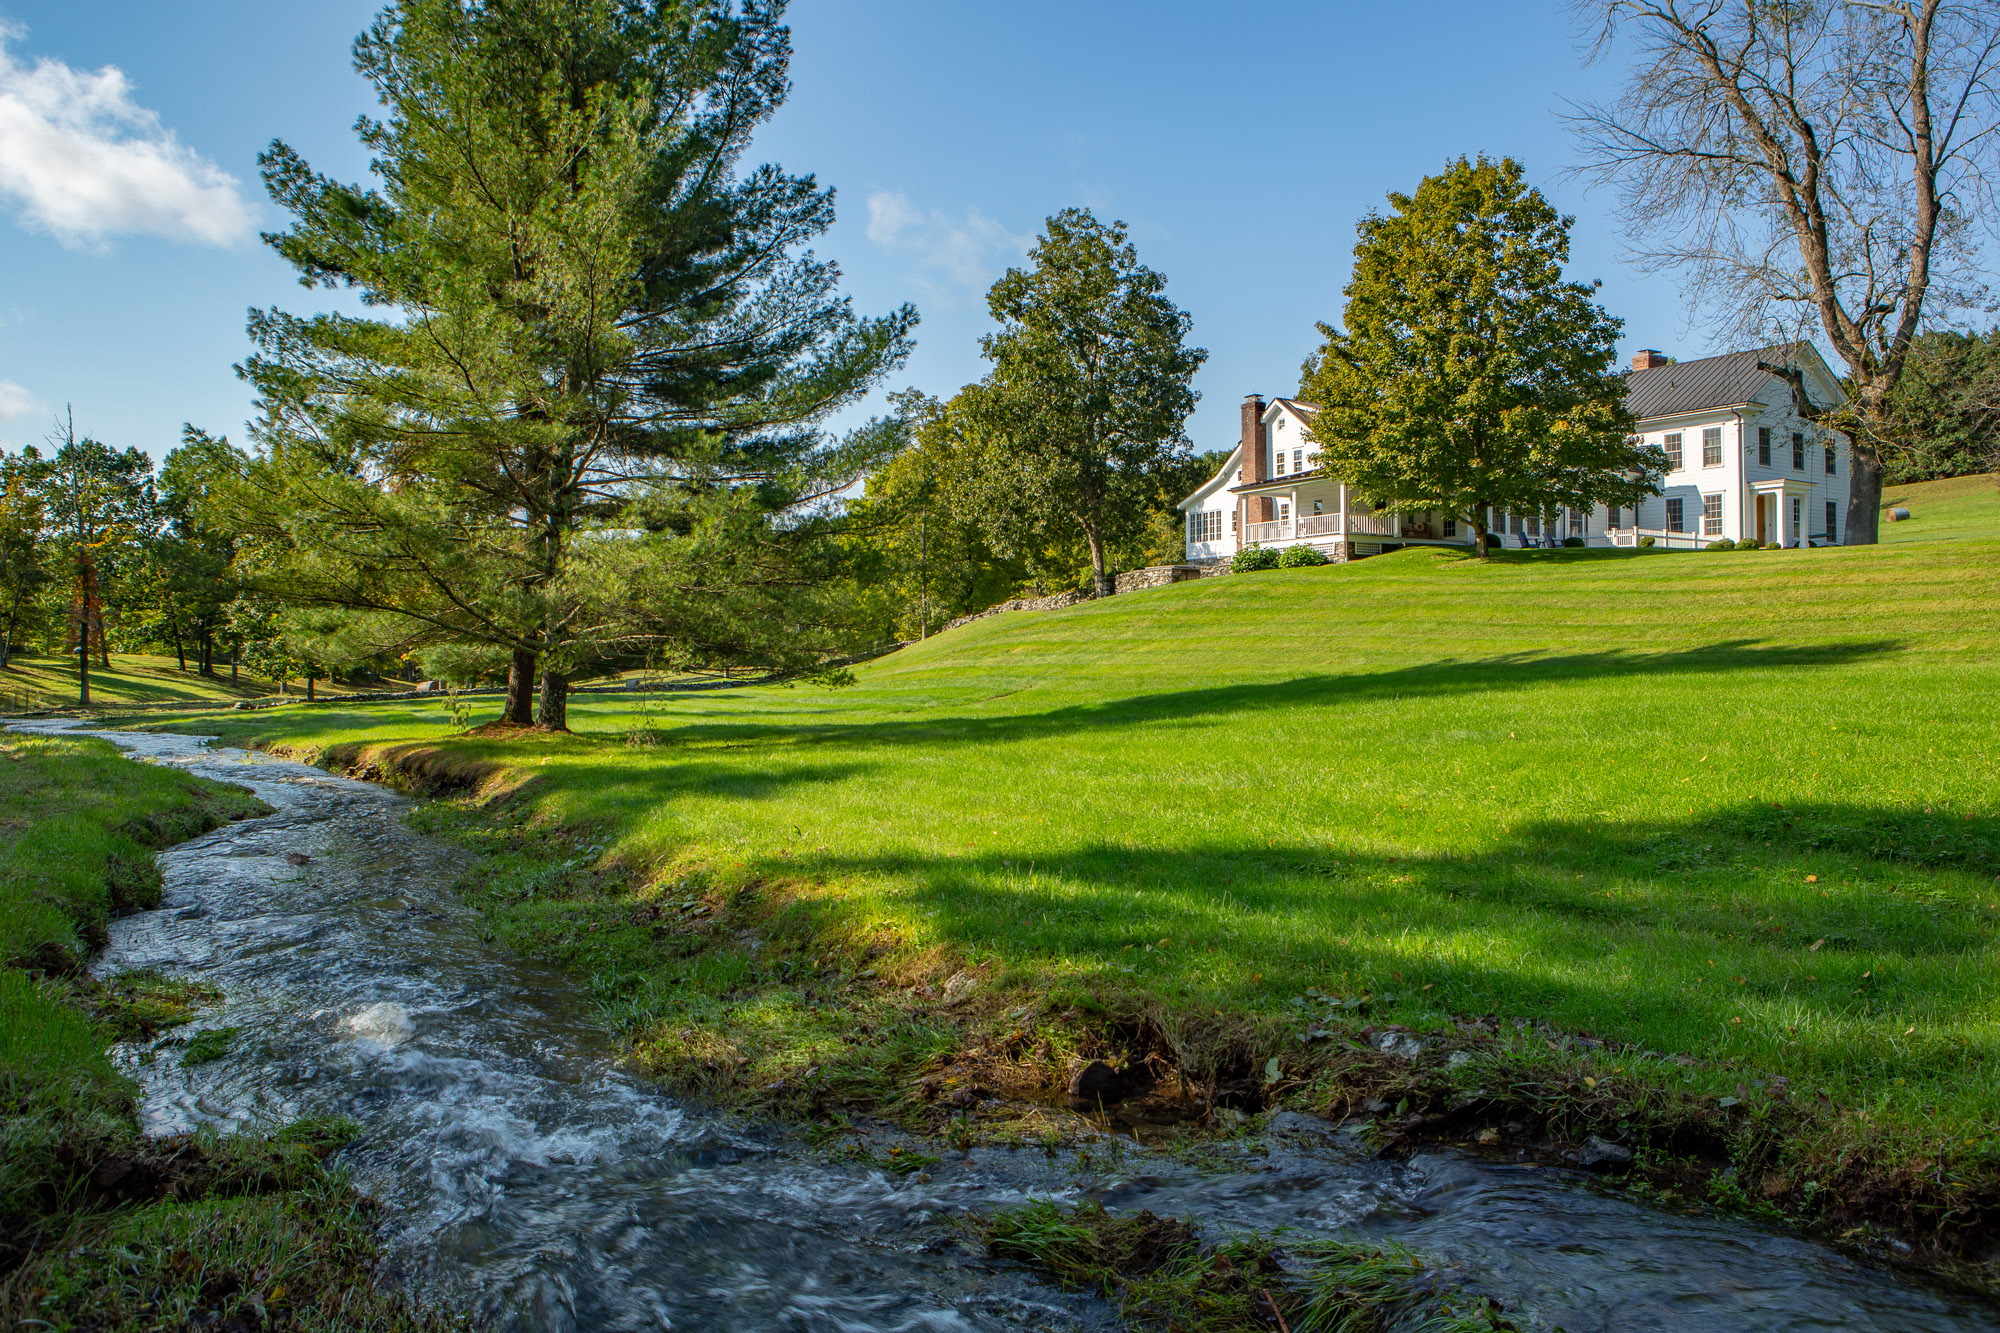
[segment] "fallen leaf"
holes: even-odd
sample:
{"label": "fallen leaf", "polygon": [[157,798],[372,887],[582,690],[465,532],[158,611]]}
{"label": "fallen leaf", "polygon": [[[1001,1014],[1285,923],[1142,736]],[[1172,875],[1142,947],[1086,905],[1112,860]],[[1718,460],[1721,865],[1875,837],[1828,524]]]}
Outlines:
{"label": "fallen leaf", "polygon": [[1911,1026],[1904,1032],[1903,1036],[1907,1037],[1914,1034],[1916,1030],[1916,1026]]}
{"label": "fallen leaf", "polygon": [[1872,969],[1864,972],[1862,975],[1862,979],[1868,979],[1872,977]]}
{"label": "fallen leaf", "polygon": [[1828,941],[1822,937],[1809,946],[1809,952],[1816,952]]}
{"label": "fallen leaf", "polygon": [[1595,1077],[1585,1076],[1583,1080],[1587,1087],[1596,1088],[1598,1081]]}
{"label": "fallen leaf", "polygon": [[1427,983],[1421,987],[1422,990],[1427,991],[1434,988],[1434,983]]}
{"label": "fallen leaf", "polygon": [[1810,883],[1817,883],[1817,874],[1813,875],[1808,875],[1805,882]]}
{"label": "fallen leaf", "polygon": [[1735,1097],[1724,1097],[1718,1100],[1718,1106],[1722,1108],[1727,1108],[1739,1104],[1739,1099]]}

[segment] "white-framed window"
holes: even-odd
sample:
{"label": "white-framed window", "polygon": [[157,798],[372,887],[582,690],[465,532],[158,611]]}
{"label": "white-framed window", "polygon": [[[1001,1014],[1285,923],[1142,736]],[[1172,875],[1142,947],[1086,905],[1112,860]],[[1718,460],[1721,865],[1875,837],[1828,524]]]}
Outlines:
{"label": "white-framed window", "polygon": [[1806,470],[1806,453],[1803,433],[1794,431],[1791,435],[1792,457],[1792,470],[1802,472]]}
{"label": "white-framed window", "polygon": [[1709,537],[1718,537],[1722,535],[1723,523],[1723,496],[1719,493],[1702,495],[1703,511],[1703,535]]}
{"label": "white-framed window", "polygon": [[1289,501],[1277,501],[1277,521],[1281,523],[1289,522],[1291,518],[1291,507]]}
{"label": "white-framed window", "polygon": [[1587,534],[1587,511],[1572,509],[1568,511],[1568,534],[1574,536],[1583,536]]}
{"label": "white-framed window", "polygon": [[1718,467],[1722,465],[1722,431],[1720,427],[1703,428],[1702,437],[1703,467]]}
{"label": "white-framed window", "polygon": [[1441,531],[1443,538],[1453,538],[1457,537],[1458,522],[1457,517],[1447,516],[1442,521]]}
{"label": "white-framed window", "polygon": [[1621,509],[1617,506],[1607,506],[1607,531],[1614,531],[1621,528]]}
{"label": "white-framed window", "polygon": [[[1836,501],[1826,501],[1825,506],[1825,519],[1826,523],[1825,534],[1829,543],[1838,543],[1838,506]],[[1831,458],[1831,448],[1828,454]]]}
{"label": "white-framed window", "polygon": [[1798,544],[1801,537],[1802,515],[1802,498],[1794,496],[1791,500],[1791,535],[1794,545]]}
{"label": "white-framed window", "polygon": [[1772,461],[1772,429],[1767,426],[1759,426],[1758,431],[1758,463],[1762,466],[1770,466]]}
{"label": "white-framed window", "polygon": [[1829,477],[1837,475],[1837,456],[1835,446],[1829,443],[1825,448],[1825,475]]}
{"label": "white-framed window", "polygon": [[1314,516],[1320,516],[1324,513],[1323,500],[1313,500],[1313,505],[1312,512]]}
{"label": "white-framed window", "polygon": [[1682,497],[1667,497],[1666,502],[1666,530],[1670,532],[1681,532],[1686,530],[1684,524],[1684,501]]}
{"label": "white-framed window", "polygon": [[1287,456],[1286,451],[1280,449],[1274,453],[1274,477],[1282,477],[1286,475],[1286,468]]}
{"label": "white-framed window", "polygon": [[1189,541],[1196,543],[1214,542],[1221,538],[1222,518],[1222,511],[1194,511],[1189,514]]}
{"label": "white-framed window", "polygon": [[1232,537],[1236,536],[1239,530],[1239,511],[1233,508],[1230,512],[1230,529]]}
{"label": "white-framed window", "polygon": [[1680,470],[1683,465],[1683,436],[1679,431],[1664,435],[1663,444],[1671,470]]}
{"label": "white-framed window", "polygon": [[1297,473],[1303,470],[1303,462],[1304,452],[1302,448],[1295,448],[1292,452],[1291,460],[1293,473]]}

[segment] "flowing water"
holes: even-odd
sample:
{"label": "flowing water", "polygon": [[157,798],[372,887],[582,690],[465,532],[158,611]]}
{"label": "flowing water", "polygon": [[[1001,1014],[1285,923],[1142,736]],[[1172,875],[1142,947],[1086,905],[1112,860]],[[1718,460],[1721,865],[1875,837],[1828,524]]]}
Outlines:
{"label": "flowing water", "polygon": [[380,788],[183,737],[109,733],[133,754],[252,788],[276,813],[226,827],[163,854],[164,906],[114,923],[100,973],[150,967],[220,986],[227,997],[194,1025],[239,1031],[226,1057],[185,1069],[172,1051],[122,1050],[151,1131],[252,1127],[304,1115],[349,1115],[364,1134],[342,1155],[360,1187],[382,1202],[394,1279],[504,1329],[926,1330],[1112,1329],[1109,1307],[984,1259],[950,1222],[968,1211],[1052,1196],[1191,1217],[1212,1233],[1253,1228],[1390,1237],[1452,1267],[1471,1289],[1498,1297],[1523,1323],[1578,1333],[1649,1330],[1968,1330],[2000,1327],[1996,1308],[1743,1221],[1644,1208],[1565,1170],[1509,1166],[1444,1152],[1384,1163],[1323,1122],[1289,1115],[1223,1166],[1195,1167],[1135,1149],[1053,1158],[1040,1151],[981,1150],[906,1176],[824,1159],[778,1130],[756,1130],[676,1104],[621,1068],[617,1050],[562,976],[482,943],[474,917],[448,890],[467,865],[459,851],[407,829],[403,799]]}

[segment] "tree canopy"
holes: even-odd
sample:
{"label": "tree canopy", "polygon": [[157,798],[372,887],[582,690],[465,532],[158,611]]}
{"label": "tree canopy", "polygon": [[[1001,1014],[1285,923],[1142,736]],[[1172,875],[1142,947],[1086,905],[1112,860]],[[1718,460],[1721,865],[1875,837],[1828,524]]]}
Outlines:
{"label": "tree canopy", "polygon": [[1620,322],[1601,309],[1592,286],[1564,279],[1571,221],[1556,212],[1514,161],[1459,160],[1361,222],[1342,326],[1320,325],[1324,344],[1303,368],[1300,395],[1320,406],[1310,430],[1320,447],[1319,466],[1390,509],[1446,512],[1472,525],[1482,555],[1488,543],[1487,508],[1544,515],[1558,506],[1632,505],[1656,488],[1665,459],[1634,441],[1621,378],[1612,372]]}
{"label": "tree canopy", "polygon": [[476,644],[511,658],[509,718],[527,721],[530,683],[541,672],[540,726],[563,727],[567,671],[626,652],[706,645],[718,651],[811,652],[812,638],[768,604],[774,590],[812,586],[797,559],[822,533],[826,499],[900,440],[892,430],[866,429],[835,445],[818,428],[906,356],[914,310],[860,319],[838,290],[839,270],[799,247],[833,221],[833,196],[809,177],[740,164],[752,134],[786,95],[789,40],[777,0],[707,0],[671,7],[604,0],[399,0],[356,43],[356,62],[387,110],[359,128],[378,180],[372,189],[332,181],[280,142],[261,158],[268,190],[294,221],[269,241],[311,285],[353,288],[371,308],[367,315],[255,313],[244,374],[259,390],[258,454],[235,494],[243,527],[257,539],[256,586],[289,602],[369,612],[405,646]]}
{"label": "tree canopy", "polygon": [[1679,0],[1576,0],[1575,11],[1596,36],[1598,51],[1631,56],[1628,78],[1616,101],[1578,108],[1573,117],[1588,173],[1613,185],[1646,265],[1683,274],[1694,301],[1751,340],[1824,338],[1846,367],[1849,391],[1842,403],[1826,408],[1805,392],[1801,369],[1788,368],[1799,415],[1844,430],[1852,442],[1845,544],[1872,544],[1878,537],[1881,487],[1896,438],[1891,401],[1923,329],[1949,312],[1991,309],[1989,226],[2000,159],[2000,6],[1996,0],[1786,0],[1782,3],[1687,4]]}
{"label": "tree canopy", "polygon": [[1086,544],[1097,591],[1111,590],[1111,548],[1144,533],[1167,473],[1190,454],[1184,425],[1198,398],[1190,383],[1208,354],[1185,344],[1192,320],[1165,295],[1166,278],[1140,262],[1123,223],[1103,224],[1086,209],[1070,208],[1050,217],[1024,268],[1009,269],[989,290],[988,309],[1002,327],[981,340],[992,371],[951,399],[944,416],[966,460],[957,497],[1002,553],[1021,554],[1070,535]]}

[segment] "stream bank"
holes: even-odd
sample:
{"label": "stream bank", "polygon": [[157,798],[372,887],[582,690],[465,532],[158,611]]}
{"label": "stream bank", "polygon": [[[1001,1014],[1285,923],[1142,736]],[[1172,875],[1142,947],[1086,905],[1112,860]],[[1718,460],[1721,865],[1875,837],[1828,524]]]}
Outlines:
{"label": "stream bank", "polygon": [[376,1204],[392,1283],[500,1328],[1090,1329],[1111,1327],[1112,1310],[1090,1294],[1058,1290],[970,1245],[960,1218],[1045,1198],[1191,1219],[1209,1236],[1275,1230],[1406,1244],[1525,1327],[1601,1330],[1980,1329],[1994,1326],[1992,1306],[1738,1219],[1651,1209],[1561,1167],[1489,1161],[1418,1145],[1403,1159],[1383,1159],[1361,1133],[1287,1113],[1194,1157],[1138,1150],[1127,1136],[1102,1135],[1077,1147],[978,1145],[905,1170],[888,1163],[893,1136],[868,1136],[871,1152],[841,1154],[774,1125],[706,1112],[635,1076],[569,974],[494,946],[483,917],[450,890],[473,865],[466,852],[410,828],[407,801],[388,790],[182,736],[117,735],[140,756],[250,787],[275,810],[163,853],[163,908],[114,922],[100,973],[149,968],[216,986],[226,997],[195,1026],[236,1032],[220,1056],[191,1067],[141,1042],[119,1047],[150,1131],[226,1130],[303,1117],[353,1119],[360,1133],[337,1158]]}
{"label": "stream bank", "polygon": [[0,1058],[0,1325],[57,1329],[363,1327],[414,1332],[435,1326],[398,1292],[373,1282],[379,1253],[369,1206],[325,1160],[350,1136],[345,1124],[301,1121],[241,1135],[141,1135],[136,1090],[105,1057],[111,1041],[163,1052],[189,1065],[225,1044],[214,1030],[190,1041],[183,1029],[220,994],[198,982],[142,970],[100,980],[84,969],[118,914],[158,908],[164,886],[153,854],[236,820],[270,812],[248,792],[171,769],[133,764],[100,739],[0,735]]}

